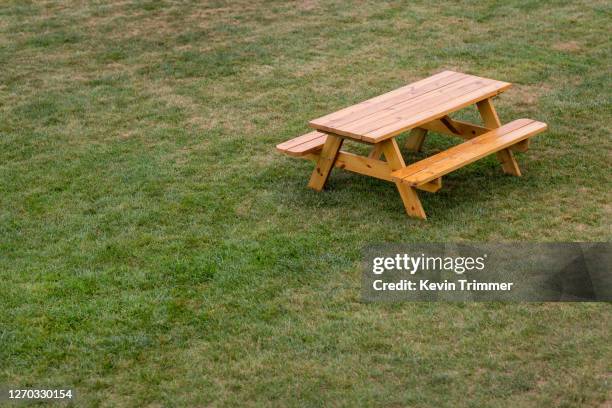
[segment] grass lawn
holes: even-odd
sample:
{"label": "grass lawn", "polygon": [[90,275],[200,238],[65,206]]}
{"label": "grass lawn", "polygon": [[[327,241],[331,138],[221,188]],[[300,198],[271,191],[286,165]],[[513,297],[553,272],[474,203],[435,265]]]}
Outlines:
{"label": "grass lawn", "polygon": [[[573,304],[427,303],[367,304],[360,302],[361,250],[365,245],[385,242],[610,241],[612,211],[610,181],[611,76],[610,1],[587,1],[351,2],[210,1],[206,3],[161,1],[71,2],[4,0],[0,12],[0,386],[74,386],[79,406],[288,406],[611,407],[611,304]],[[305,187],[313,164],[277,154],[275,144],[308,131],[306,121],[443,70],[450,69],[515,83],[496,103],[502,123],[525,116],[548,123],[551,130],[534,138],[530,152],[517,155],[524,177],[503,176],[494,156],[449,175],[439,194],[420,193],[429,220],[408,219],[393,184],[334,170],[325,193],[315,193]],[[407,162],[430,155],[458,141],[433,135],[419,156],[405,152]],[[469,109],[458,117],[475,119],[476,112]]]}

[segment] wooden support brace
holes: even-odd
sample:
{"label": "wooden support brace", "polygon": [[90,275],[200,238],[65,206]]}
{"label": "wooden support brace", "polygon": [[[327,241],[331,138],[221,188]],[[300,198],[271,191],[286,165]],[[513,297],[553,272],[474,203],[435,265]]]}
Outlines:
{"label": "wooden support brace", "polygon": [[429,182],[422,184],[416,186],[416,188],[422,190],[434,193],[441,189],[442,185],[442,177],[439,177]]}
{"label": "wooden support brace", "polygon": [[454,122],[447,116],[445,116],[440,119],[440,121],[446,126],[444,127],[448,128],[451,133],[456,134],[460,134],[461,132],[454,126]]}
{"label": "wooden support brace", "polygon": [[526,139],[510,147],[511,150],[513,151],[524,152],[528,151],[530,142],[530,139]]}
{"label": "wooden support brace", "polygon": [[[386,162],[362,156],[347,152],[340,151],[338,154],[334,163],[334,167],[386,181],[392,181],[391,170]],[[310,153],[297,157],[303,159],[318,162],[321,153]]]}
{"label": "wooden support brace", "polygon": [[[393,181],[391,175],[392,171],[388,164],[382,160],[372,159],[368,157],[361,156],[348,152],[340,151],[337,156],[334,167],[386,181]],[[429,182],[416,186],[417,189],[434,193],[441,189],[442,185],[442,176]],[[319,158],[319,153],[310,153],[299,157],[300,158],[317,162]]]}
{"label": "wooden support brace", "polygon": [[369,176],[387,181],[391,181],[391,171],[387,163],[380,160],[369,158],[346,152],[339,152],[335,164],[336,167],[360,174]]}
{"label": "wooden support brace", "polygon": [[[440,133],[463,138],[463,139],[468,140],[492,130],[485,127],[475,125],[470,123],[452,119],[446,117],[445,122],[440,119],[421,125],[425,129]],[[444,123],[446,122],[452,126],[452,130]]]}

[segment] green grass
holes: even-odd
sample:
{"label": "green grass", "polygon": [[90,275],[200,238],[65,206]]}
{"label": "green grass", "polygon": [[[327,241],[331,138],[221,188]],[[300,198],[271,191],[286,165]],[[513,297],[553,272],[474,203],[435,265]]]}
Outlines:
{"label": "green grass", "polygon": [[[610,3],[605,1],[540,1],[394,2],[185,2],[153,1],[72,3],[11,1],[0,7],[0,386],[72,385],[78,390],[78,406],[533,406],[610,406],[610,304],[361,304],[359,263],[363,246],[383,242],[528,241],[610,241],[610,155],[611,87]],[[393,185],[339,171],[332,173],[326,192],[316,193],[305,187],[313,164],[277,155],[273,145],[307,131],[306,121],[449,68],[516,84],[496,101],[502,122],[526,116],[549,123],[550,131],[535,138],[529,153],[517,155],[525,177],[504,177],[493,156],[451,174],[438,194],[421,193],[429,221],[408,219]],[[426,142],[425,156],[445,148],[454,142],[437,135]],[[475,119],[474,110],[459,116]]]}

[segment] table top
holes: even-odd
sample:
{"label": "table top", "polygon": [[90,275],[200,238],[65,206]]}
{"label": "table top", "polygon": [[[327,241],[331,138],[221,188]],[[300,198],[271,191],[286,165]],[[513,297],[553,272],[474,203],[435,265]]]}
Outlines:
{"label": "table top", "polygon": [[360,103],[310,121],[309,126],[315,129],[371,143],[376,143],[423,124],[442,117],[450,113],[501,93],[510,87],[511,83],[450,71],[445,71]]}

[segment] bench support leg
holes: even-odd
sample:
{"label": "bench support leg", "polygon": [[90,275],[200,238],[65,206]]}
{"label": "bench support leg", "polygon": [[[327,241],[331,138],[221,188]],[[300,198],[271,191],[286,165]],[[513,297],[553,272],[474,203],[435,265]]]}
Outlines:
{"label": "bench support leg", "polygon": [[[397,188],[404,204],[407,214],[411,216],[423,219],[426,219],[426,215],[418,196],[417,192],[411,187],[405,184],[399,182],[395,182]],[[390,138],[380,143],[387,162],[392,171],[398,170],[405,167],[405,164],[398,146],[394,138]]]}
{"label": "bench support leg", "polygon": [[368,158],[375,159],[379,159],[382,153],[382,148],[380,143],[376,143],[378,144],[373,145],[372,149],[369,154],[368,157]]}
{"label": "bench support leg", "polygon": [[415,128],[411,130],[411,131],[406,141],[405,147],[410,151],[416,152],[420,152],[422,148],[427,132],[427,130],[422,128]]}
{"label": "bench support leg", "polygon": [[504,173],[516,176],[521,176],[521,172],[517,162],[514,157],[510,149],[505,149],[496,153],[498,159],[502,165]]}
{"label": "bench support leg", "polygon": [[326,141],[323,147],[308,184],[309,187],[317,191],[321,191],[325,184],[333,167],[337,156],[342,144],[343,140],[342,138],[328,133]]}
{"label": "bench support leg", "polygon": [[[490,129],[494,129],[500,127],[501,123],[493,105],[491,98],[489,98],[477,103],[477,107],[486,127]],[[517,176],[521,176],[520,169],[509,148],[504,150],[497,152],[497,159],[501,162],[504,173]]]}

